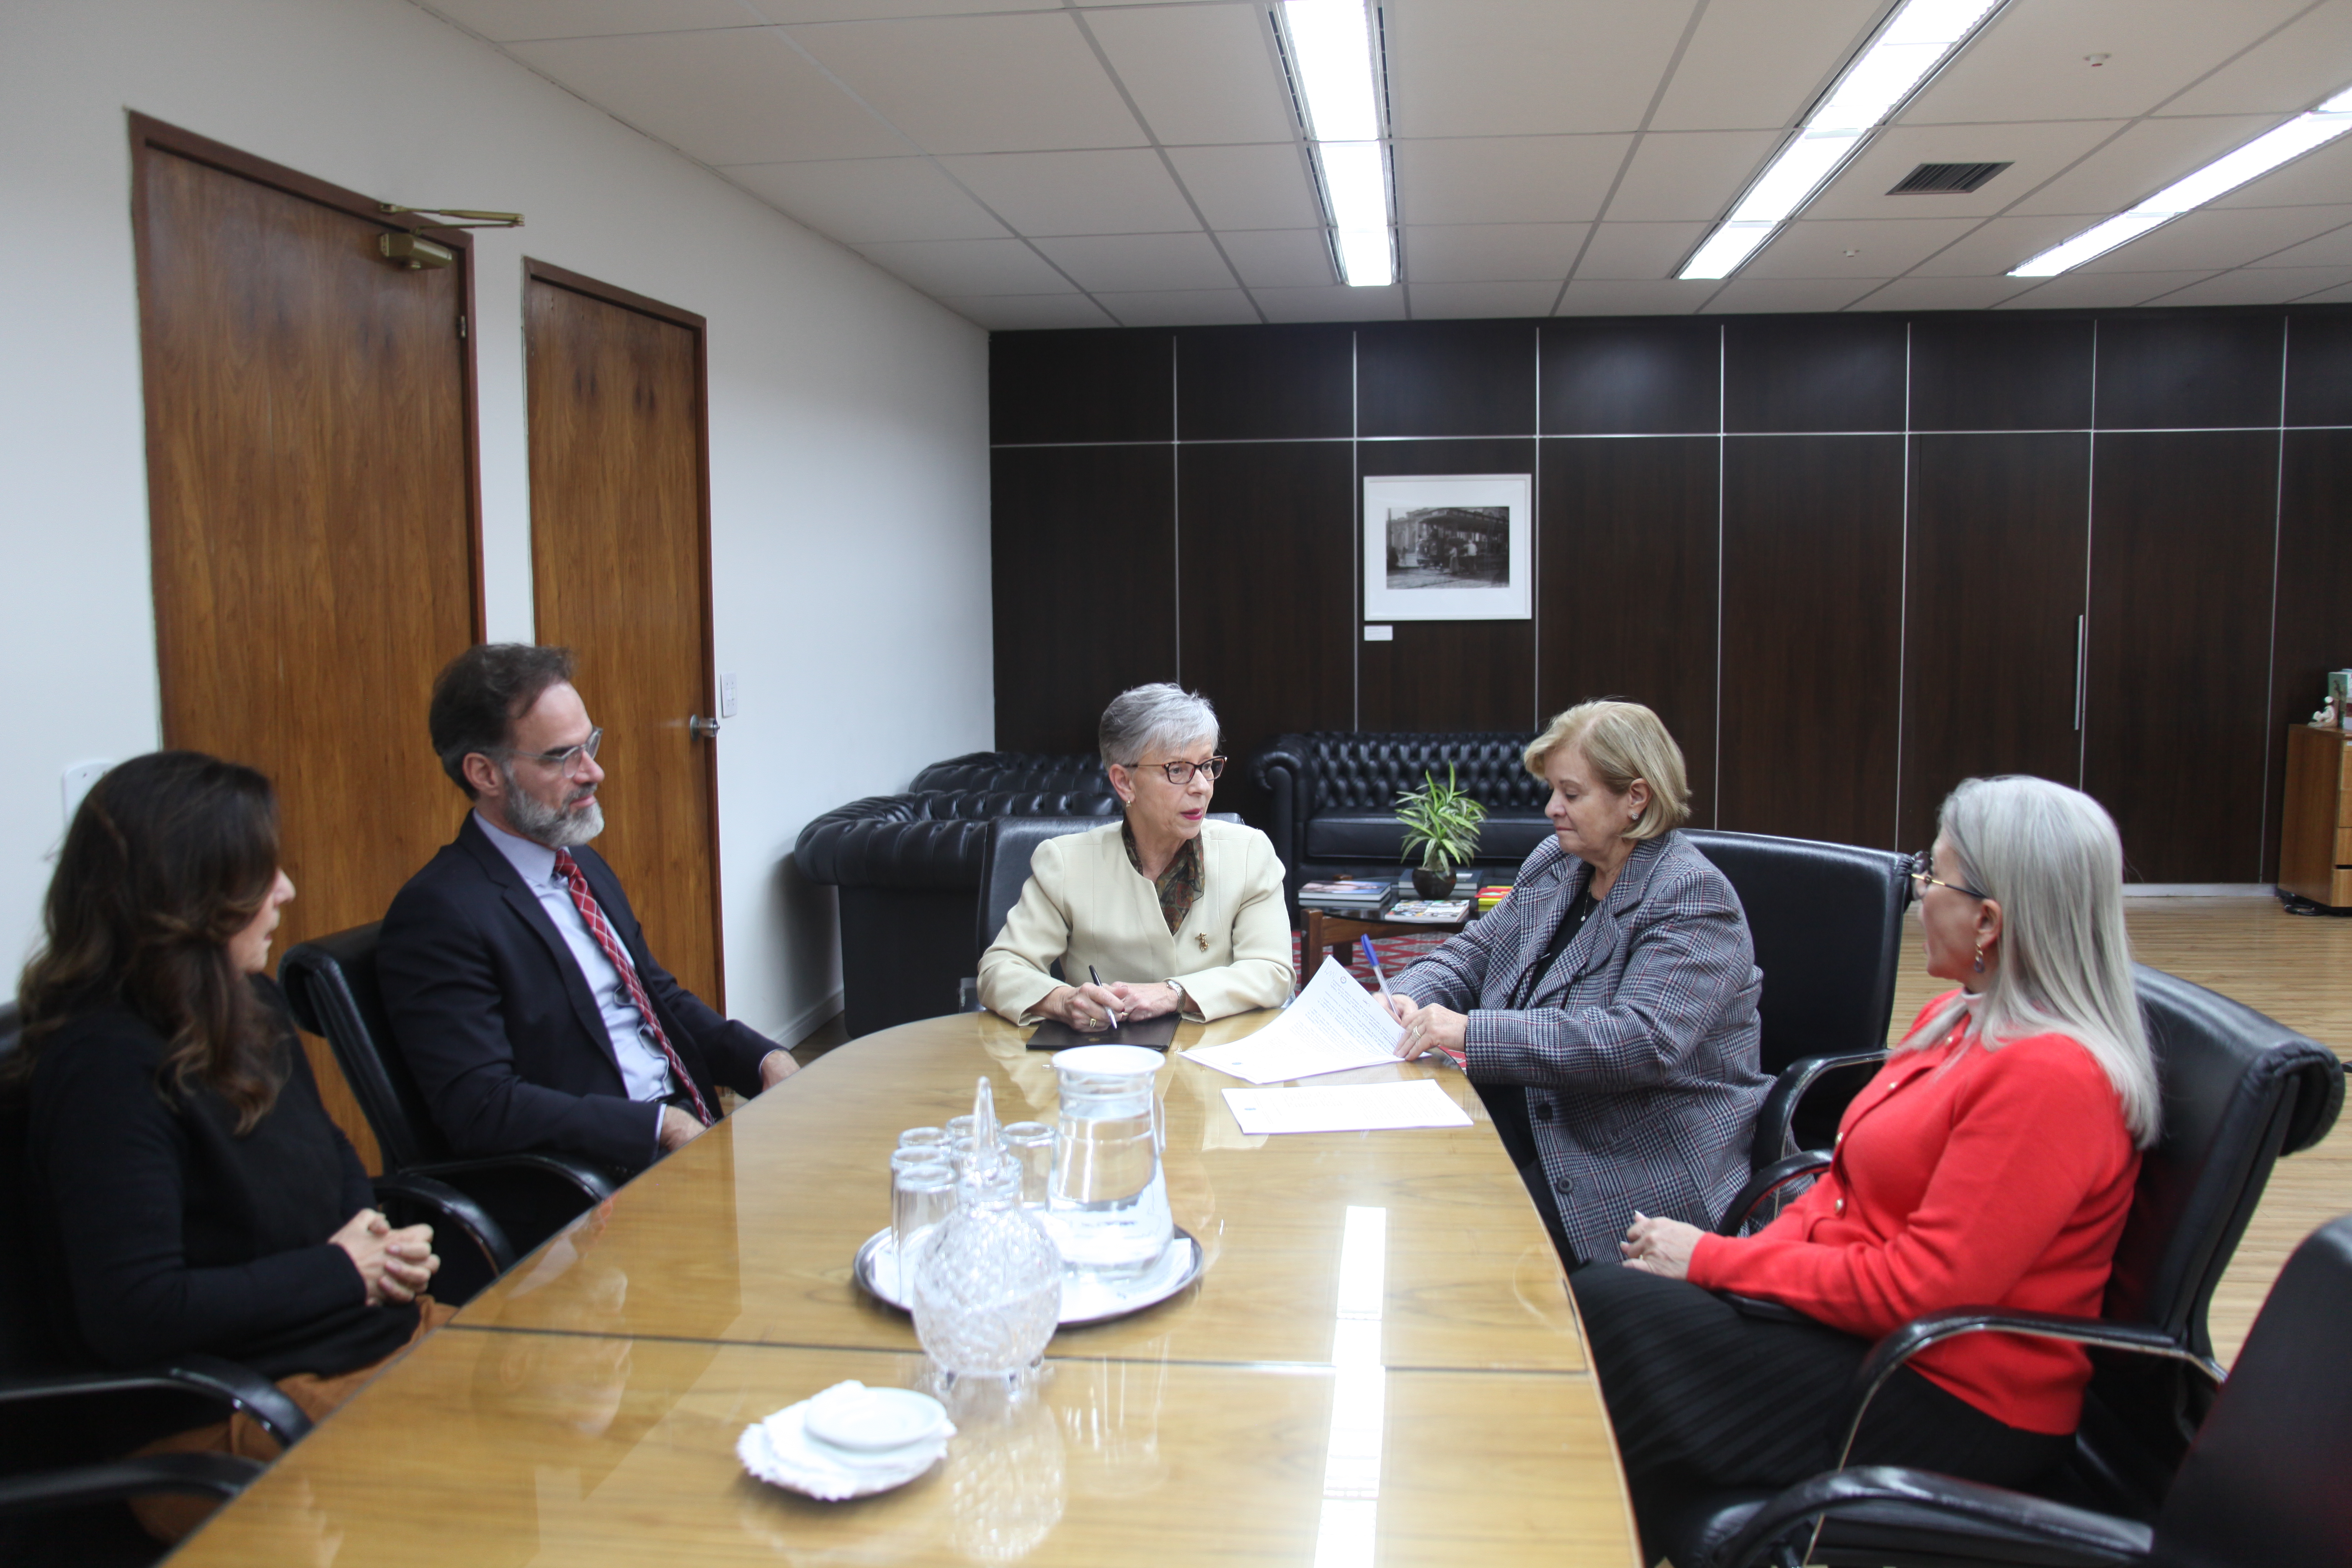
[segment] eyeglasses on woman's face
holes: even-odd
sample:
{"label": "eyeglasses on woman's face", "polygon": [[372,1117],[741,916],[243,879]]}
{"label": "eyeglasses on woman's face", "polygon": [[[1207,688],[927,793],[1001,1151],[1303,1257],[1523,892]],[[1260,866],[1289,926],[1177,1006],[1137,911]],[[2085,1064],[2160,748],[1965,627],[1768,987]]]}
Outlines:
{"label": "eyeglasses on woman's face", "polygon": [[1213,755],[1198,763],[1181,760],[1160,763],[1140,763],[1130,764],[1131,770],[1139,773],[1148,769],[1160,770],[1171,784],[1181,788],[1191,783],[1196,771],[1204,773],[1212,782],[1221,778],[1228,759],[1221,755]]}
{"label": "eyeglasses on woman's face", "polygon": [[1929,887],[1940,887],[1959,892],[1968,897],[1982,900],[1990,899],[1991,895],[1963,883],[1946,881],[1933,875],[1930,851],[1923,850],[1914,853],[1909,858],[1907,870],[1915,899],[1923,898]]}

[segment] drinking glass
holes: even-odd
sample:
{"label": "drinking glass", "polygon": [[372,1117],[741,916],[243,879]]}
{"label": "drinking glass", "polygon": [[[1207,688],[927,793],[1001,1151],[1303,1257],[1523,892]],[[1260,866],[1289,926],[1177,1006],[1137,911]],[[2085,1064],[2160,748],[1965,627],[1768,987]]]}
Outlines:
{"label": "drinking glass", "polygon": [[943,1126],[947,1140],[951,1143],[960,1138],[969,1141],[974,1131],[975,1118],[969,1114],[950,1118]]}
{"label": "drinking glass", "polygon": [[946,1141],[946,1132],[940,1128],[934,1125],[905,1129],[899,1135],[897,1147],[902,1151],[919,1149],[935,1151],[942,1148]]}
{"label": "drinking glass", "polygon": [[897,1300],[910,1303],[915,1268],[921,1249],[954,1206],[956,1175],[950,1164],[928,1150],[900,1150],[892,1155],[892,1227],[897,1271]]}
{"label": "drinking glass", "polygon": [[1024,1207],[1042,1207],[1048,1203],[1055,1144],[1055,1129],[1041,1121],[1021,1121],[1004,1125],[1001,1133],[1002,1142],[1021,1171],[1022,1202]]}

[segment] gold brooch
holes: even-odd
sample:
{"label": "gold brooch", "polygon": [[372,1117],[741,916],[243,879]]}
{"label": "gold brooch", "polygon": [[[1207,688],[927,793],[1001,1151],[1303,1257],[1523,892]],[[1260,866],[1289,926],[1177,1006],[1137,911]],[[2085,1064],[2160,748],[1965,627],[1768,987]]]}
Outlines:
{"label": "gold brooch", "polygon": [[1203,952],[1207,952],[1210,944],[1204,932],[1196,932],[1196,942],[1200,950]]}

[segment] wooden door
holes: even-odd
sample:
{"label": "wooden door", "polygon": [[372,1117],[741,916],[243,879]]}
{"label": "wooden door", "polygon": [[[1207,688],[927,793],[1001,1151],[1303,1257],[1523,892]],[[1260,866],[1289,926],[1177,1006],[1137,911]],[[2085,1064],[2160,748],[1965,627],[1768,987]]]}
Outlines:
{"label": "wooden door", "polygon": [[525,303],[533,571],[538,640],[572,647],[578,658],[577,684],[593,718],[605,731],[599,760],[609,776],[601,793],[608,827],[595,846],[614,865],[661,964],[711,1006],[724,1008],[717,841],[715,742],[696,735],[689,721],[713,715],[709,621],[707,437],[703,319],[541,263],[528,262]]}
{"label": "wooden door", "polygon": [[[428,745],[425,713],[434,673],[478,636],[480,597],[469,357],[464,339],[469,263],[462,236],[446,236],[458,260],[448,268],[412,271],[383,258],[374,202],[134,115],[134,211],[143,354],[154,599],[164,744],[212,752],[265,771],[279,791],[284,867],[298,886],[274,949],[380,918],[398,887],[452,835],[460,808]],[[330,1109],[373,1166],[373,1142],[320,1041],[312,1055]]]}

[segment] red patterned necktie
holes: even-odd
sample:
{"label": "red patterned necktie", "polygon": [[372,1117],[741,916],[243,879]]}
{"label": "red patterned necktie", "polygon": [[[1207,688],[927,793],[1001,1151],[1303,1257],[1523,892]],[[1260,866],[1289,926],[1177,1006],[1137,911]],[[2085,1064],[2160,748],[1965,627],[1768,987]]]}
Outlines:
{"label": "red patterned necktie", "polygon": [[580,868],[568,850],[558,850],[554,863],[593,939],[618,973],[631,1000],[645,1021],[653,1040],[669,1064],[677,1082],[684,1088],[701,1123],[708,1127],[715,1121],[683,1063],[662,1029],[633,964],[615,938]]}

